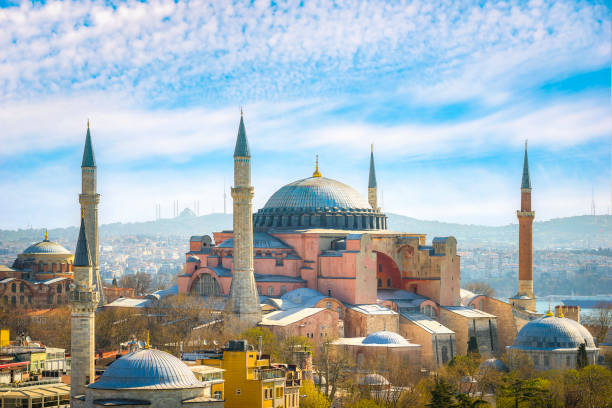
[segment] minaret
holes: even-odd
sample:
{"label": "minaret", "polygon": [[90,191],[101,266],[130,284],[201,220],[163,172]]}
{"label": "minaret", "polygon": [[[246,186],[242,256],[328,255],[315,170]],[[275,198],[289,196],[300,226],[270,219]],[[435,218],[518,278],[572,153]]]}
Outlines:
{"label": "minaret", "polygon": [[90,249],[93,271],[93,282],[94,288],[99,294],[100,306],[104,305],[104,296],[102,283],[100,274],[99,259],[98,224],[98,205],[100,200],[100,196],[97,192],[97,169],[91,140],[89,120],[87,121],[87,130],[82,163],[82,192],[79,197],[79,201],[81,205],[81,209],[84,215],[87,239],[90,244]]}
{"label": "minaret", "polygon": [[74,285],[69,294],[71,313],[71,397],[85,394],[87,384],[94,381],[95,375],[94,357],[95,335],[95,313],[98,303],[98,293],[93,290],[93,260],[90,253],[87,237],[84,216],[82,212],[80,228],[73,264],[74,280]]}
{"label": "minaret", "polygon": [[261,321],[261,308],[254,277],[253,254],[253,233],[252,200],[254,193],[254,189],[251,185],[250,154],[243,118],[242,111],[234,154],[234,186],[231,190],[233,201],[233,274],[229,296],[225,310],[239,318],[239,325],[243,327],[253,327]]}
{"label": "minaret", "polygon": [[370,164],[369,173],[368,196],[368,201],[372,208],[372,209],[376,210],[378,209],[377,200],[377,186],[375,170],[374,162],[373,149],[373,145],[372,143],[371,148]]}
{"label": "minaret", "polygon": [[523,169],[521,189],[521,209],[517,212],[517,216],[519,224],[519,271],[518,292],[516,296],[512,299],[512,303],[517,305],[519,308],[532,311],[536,311],[535,302],[535,298],[533,290],[533,244],[532,240],[533,236],[532,226],[535,214],[531,207],[531,187],[528,162],[527,141],[525,141],[524,164]]}

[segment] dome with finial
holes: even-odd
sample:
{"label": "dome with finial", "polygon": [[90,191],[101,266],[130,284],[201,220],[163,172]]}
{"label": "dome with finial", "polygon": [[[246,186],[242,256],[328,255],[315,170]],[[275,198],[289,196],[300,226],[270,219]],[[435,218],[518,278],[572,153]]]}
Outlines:
{"label": "dome with finial", "polygon": [[48,239],[48,233],[45,229],[45,236],[43,241],[33,244],[24,250],[22,254],[62,254],[69,255],[71,254],[66,248],[59,244]]}
{"label": "dome with finial", "polygon": [[531,350],[546,349],[573,349],[577,348],[584,343],[587,349],[592,349],[596,348],[595,342],[593,337],[587,329],[579,323],[571,319],[563,317],[555,317],[549,309],[545,316],[531,321],[524,325],[516,337],[511,349]]}

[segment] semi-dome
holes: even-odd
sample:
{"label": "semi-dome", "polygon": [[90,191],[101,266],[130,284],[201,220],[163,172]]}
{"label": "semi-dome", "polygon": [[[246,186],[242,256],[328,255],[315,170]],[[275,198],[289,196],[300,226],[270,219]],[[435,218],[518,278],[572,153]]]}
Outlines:
{"label": "semi-dome", "polygon": [[547,315],[529,322],[525,324],[518,334],[511,348],[516,349],[528,350],[549,349],[569,349],[578,348],[583,342],[587,349],[596,347],[593,337],[586,328],[570,318],[556,317]]}
{"label": "semi-dome", "polygon": [[105,371],[99,380],[89,385],[89,388],[102,389],[176,389],[201,388],[205,385],[198,381],[192,372],[181,360],[170,354],[159,350],[145,348],[129,353],[112,363]]}
{"label": "semi-dome", "polygon": [[392,332],[388,331],[379,331],[369,335],[363,340],[362,344],[369,344],[376,345],[374,344],[385,345],[410,345],[410,343],[403,337],[397,333]]}
{"label": "semi-dome", "polygon": [[282,187],[271,196],[263,207],[254,216],[254,226],[260,230],[268,228],[320,228],[361,230],[386,229],[386,216],[378,209],[373,209],[365,198],[355,189],[336,180],[318,176],[314,176],[293,182]]}
{"label": "semi-dome", "polygon": [[23,254],[63,254],[70,255],[71,253],[65,248],[61,245],[55,242],[46,240],[33,244],[23,251]]}
{"label": "semi-dome", "polygon": [[359,380],[359,384],[361,385],[374,386],[386,386],[390,384],[388,380],[383,376],[379,374],[372,374],[372,373],[364,376]]}

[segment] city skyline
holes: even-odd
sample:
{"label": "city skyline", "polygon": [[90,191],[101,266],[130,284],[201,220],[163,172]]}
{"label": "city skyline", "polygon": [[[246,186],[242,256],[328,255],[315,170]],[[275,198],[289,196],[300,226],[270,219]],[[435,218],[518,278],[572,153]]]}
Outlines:
{"label": "city skyline", "polygon": [[353,186],[366,197],[370,146],[373,142],[383,210],[422,219],[490,225],[516,223],[524,139],[528,139],[536,221],[589,213],[594,198],[598,214],[610,212],[610,8],[606,3],[544,2],[493,4],[471,7],[461,3],[433,5],[415,3],[377,7],[375,2],[355,2],[329,9],[310,6],[259,5],[223,7],[215,3],[151,3],[127,2],[114,5],[50,2],[14,5],[3,1],[0,11],[0,30],[10,33],[0,41],[5,56],[0,59],[0,119],[4,125],[0,155],[0,188],[5,194],[0,228],[59,227],[78,224],[79,169],[87,118],[91,120],[92,139],[99,167],[100,223],[154,220],[156,204],[200,202],[200,214],[223,211],[223,182],[231,180],[231,156],[242,105],[252,153],[255,211],[280,186],[312,174],[315,155],[319,154],[321,174]]}

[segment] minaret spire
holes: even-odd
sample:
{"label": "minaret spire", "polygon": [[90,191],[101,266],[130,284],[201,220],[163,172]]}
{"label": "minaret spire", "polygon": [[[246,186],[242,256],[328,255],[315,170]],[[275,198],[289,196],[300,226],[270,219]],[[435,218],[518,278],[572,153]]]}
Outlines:
{"label": "minaret spire", "polygon": [[93,290],[93,262],[87,237],[84,214],[82,211],[79,233],[73,264],[74,282],[74,287],[69,293],[71,313],[71,355],[72,359],[71,368],[71,397],[85,395],[87,384],[94,382],[95,376],[94,355],[95,337],[95,313],[98,303],[98,293]]}
{"label": "minaret spire", "polygon": [[313,173],[312,177],[322,177],[322,176],[319,170],[319,165],[318,153],[316,156],[316,160],[315,171]]}
{"label": "minaret spire", "polygon": [[377,200],[377,184],[375,170],[373,151],[373,144],[371,144],[370,166],[369,171],[368,194],[368,201],[371,206],[374,210],[378,209]]}
{"label": "minaret spire", "polygon": [[251,184],[250,152],[243,117],[242,109],[241,114],[236,144],[234,154],[234,186],[231,190],[233,201],[233,274],[229,297],[226,304],[226,311],[238,318],[238,322],[241,328],[255,327],[261,320],[261,308],[254,277],[253,246],[253,226],[252,201],[254,194],[254,189]]}
{"label": "minaret spire", "polygon": [[510,299],[512,304],[521,309],[535,311],[535,297],[533,289],[533,222],[535,215],[531,205],[531,185],[529,172],[527,146],[527,141],[525,141],[525,146],[521,190],[521,208],[517,212],[517,216],[519,223],[519,264],[518,291],[516,296]]}
{"label": "minaret spire", "polygon": [[104,296],[99,264],[98,235],[98,205],[100,200],[100,196],[97,192],[97,168],[92,143],[90,123],[88,118],[81,170],[82,174],[82,191],[79,197],[81,206],[90,254],[92,262],[94,290],[99,293],[100,302],[99,306],[103,306],[104,302]]}

